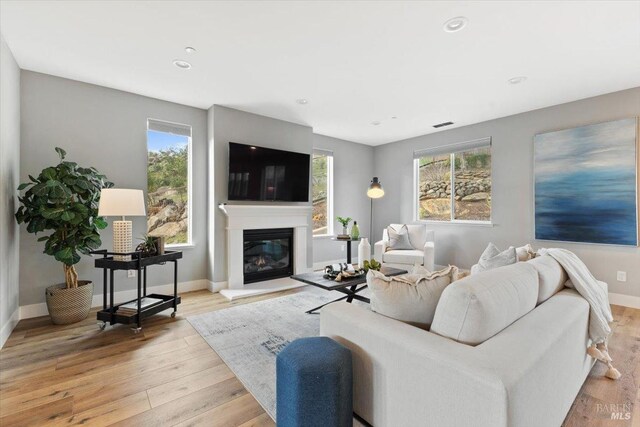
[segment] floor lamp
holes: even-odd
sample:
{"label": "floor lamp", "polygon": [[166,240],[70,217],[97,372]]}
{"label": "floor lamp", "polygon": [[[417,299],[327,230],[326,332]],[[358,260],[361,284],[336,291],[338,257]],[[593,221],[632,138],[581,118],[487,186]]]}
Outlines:
{"label": "floor lamp", "polygon": [[370,218],[370,234],[369,238],[371,239],[372,244],[374,243],[373,236],[373,200],[383,197],[385,193],[383,188],[380,182],[378,177],[373,177],[373,178],[369,186],[367,192],[367,196],[371,199]]}

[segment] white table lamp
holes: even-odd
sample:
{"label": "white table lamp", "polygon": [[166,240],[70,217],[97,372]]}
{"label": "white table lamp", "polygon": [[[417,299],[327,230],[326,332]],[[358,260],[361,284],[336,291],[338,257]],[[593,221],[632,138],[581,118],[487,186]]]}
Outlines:
{"label": "white table lamp", "polygon": [[[121,253],[132,252],[132,222],[125,220],[125,216],[146,216],[144,197],[143,191],[136,189],[124,189],[106,188],[101,190],[101,193],[98,212],[98,216],[118,216],[122,219],[113,221],[113,251]],[[114,260],[131,260],[130,256],[114,256]]]}

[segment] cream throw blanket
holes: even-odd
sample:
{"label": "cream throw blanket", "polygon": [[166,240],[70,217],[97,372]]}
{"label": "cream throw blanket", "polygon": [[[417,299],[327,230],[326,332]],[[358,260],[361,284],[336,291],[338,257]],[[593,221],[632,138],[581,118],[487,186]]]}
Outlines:
{"label": "cream throw blanket", "polygon": [[612,331],[609,324],[613,319],[606,288],[592,274],[587,267],[573,252],[558,248],[540,249],[537,254],[551,256],[563,267],[570,279],[566,285],[574,288],[590,304],[589,329],[589,334],[592,344],[587,350],[588,355],[609,366],[605,374],[608,378],[617,379],[622,375],[612,365],[612,360],[608,353],[607,340]]}

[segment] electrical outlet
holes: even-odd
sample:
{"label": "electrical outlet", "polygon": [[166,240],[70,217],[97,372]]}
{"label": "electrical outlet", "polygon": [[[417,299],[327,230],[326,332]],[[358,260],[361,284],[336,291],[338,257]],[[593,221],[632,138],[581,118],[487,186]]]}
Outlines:
{"label": "electrical outlet", "polygon": [[624,271],[617,271],[617,281],[622,282],[626,282],[627,280],[627,273]]}
{"label": "electrical outlet", "polygon": [[128,278],[135,278],[136,276],[136,270],[128,270]]}

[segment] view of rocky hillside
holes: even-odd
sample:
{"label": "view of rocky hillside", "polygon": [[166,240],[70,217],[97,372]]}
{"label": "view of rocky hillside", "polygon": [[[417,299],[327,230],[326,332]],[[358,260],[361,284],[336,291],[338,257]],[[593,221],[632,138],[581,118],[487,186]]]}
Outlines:
{"label": "view of rocky hillside", "polygon": [[[489,149],[483,148],[459,154],[455,157],[453,196],[455,205],[455,219],[466,220],[491,220],[491,159]],[[431,157],[425,157],[420,160],[419,182],[420,218],[434,220],[449,220],[451,216],[451,164],[449,155]]]}
{"label": "view of rocky hillside", "polygon": [[167,243],[186,243],[188,234],[188,147],[179,148],[173,148],[156,152],[149,152],[148,177],[148,233],[152,236],[164,236]]}
{"label": "view of rocky hillside", "polygon": [[312,165],[312,191],[313,211],[312,215],[313,223],[313,234],[326,234],[327,230],[327,193],[328,189],[327,176],[327,157],[323,155],[314,155]]}

